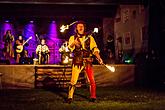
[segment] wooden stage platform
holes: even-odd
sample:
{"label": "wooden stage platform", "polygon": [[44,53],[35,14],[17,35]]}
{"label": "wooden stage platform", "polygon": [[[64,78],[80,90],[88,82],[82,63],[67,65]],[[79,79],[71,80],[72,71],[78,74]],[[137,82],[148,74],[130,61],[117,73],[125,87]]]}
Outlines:
{"label": "wooden stage platform", "polygon": [[[47,82],[51,83],[51,80],[49,79],[52,79],[61,87],[65,85],[65,88],[69,82],[71,75],[71,66],[59,65],[0,65],[0,73],[2,73],[1,79],[2,81],[2,88],[35,88],[45,85],[43,84],[47,84],[43,82],[45,81],[49,81]],[[94,74],[97,86],[115,86],[132,84],[134,83],[134,79],[135,65],[129,65],[122,64],[118,65],[112,65],[115,67],[116,71],[114,72],[109,71],[105,66],[101,65],[93,65],[94,70]],[[86,83],[87,84],[84,80],[85,77],[84,74],[82,74],[79,79],[78,85],[80,86]]]}

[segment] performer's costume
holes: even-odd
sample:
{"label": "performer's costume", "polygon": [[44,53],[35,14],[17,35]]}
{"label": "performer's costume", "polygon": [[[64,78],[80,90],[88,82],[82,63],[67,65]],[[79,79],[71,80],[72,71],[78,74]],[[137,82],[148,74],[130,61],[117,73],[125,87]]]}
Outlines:
{"label": "performer's costume", "polygon": [[[88,40],[85,41],[85,40],[87,36],[83,36],[79,38],[78,37],[78,41],[82,44],[81,45],[80,47],[75,46],[73,47],[69,47],[73,53],[74,54],[72,68],[72,75],[70,83],[69,90],[68,99],[72,99],[73,98],[73,94],[75,89],[75,86],[77,82],[80,72],[85,68],[86,73],[88,77],[90,85],[90,98],[96,99],[96,86],[93,73],[92,64],[92,54],[96,52],[97,50],[99,53],[99,48],[98,50],[97,45],[93,37],[91,35]],[[69,40],[69,45],[71,45],[74,41],[76,38],[76,36],[71,36]]]}
{"label": "performer's costume", "polygon": [[47,45],[38,45],[36,49],[36,54],[38,55],[39,59],[39,64],[46,64],[44,63],[48,64],[49,62],[49,49]]}

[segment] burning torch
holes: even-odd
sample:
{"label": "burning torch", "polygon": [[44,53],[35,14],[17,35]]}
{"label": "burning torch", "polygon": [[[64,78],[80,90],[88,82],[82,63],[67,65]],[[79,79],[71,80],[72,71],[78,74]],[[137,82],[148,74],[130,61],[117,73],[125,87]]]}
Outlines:
{"label": "burning torch", "polygon": [[[112,72],[115,72],[115,67],[113,66],[107,65],[104,63],[101,64],[104,66]],[[97,58],[96,59],[99,61]]]}
{"label": "burning torch", "polygon": [[60,32],[64,32],[66,29],[70,29],[68,28],[79,21],[75,21],[75,22],[70,23],[72,24],[67,25],[63,25],[59,28],[61,29]]}

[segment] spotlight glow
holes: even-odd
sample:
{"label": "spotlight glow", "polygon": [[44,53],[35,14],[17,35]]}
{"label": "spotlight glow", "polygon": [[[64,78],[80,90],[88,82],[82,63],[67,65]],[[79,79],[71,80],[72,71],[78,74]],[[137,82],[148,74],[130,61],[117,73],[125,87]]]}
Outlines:
{"label": "spotlight glow", "polygon": [[9,23],[10,21],[9,20],[5,20],[5,23]]}
{"label": "spotlight glow", "polygon": [[[3,36],[6,32],[7,30],[11,30],[12,34],[14,34],[14,28],[12,24],[8,21],[5,21],[2,26],[2,30],[1,37],[4,37]],[[3,39],[4,38],[2,38],[2,39]]]}
{"label": "spotlight glow", "polygon": [[34,23],[33,19],[32,21],[31,19],[30,23]]}
{"label": "spotlight glow", "polygon": [[55,21],[52,21],[52,23],[55,23]]}

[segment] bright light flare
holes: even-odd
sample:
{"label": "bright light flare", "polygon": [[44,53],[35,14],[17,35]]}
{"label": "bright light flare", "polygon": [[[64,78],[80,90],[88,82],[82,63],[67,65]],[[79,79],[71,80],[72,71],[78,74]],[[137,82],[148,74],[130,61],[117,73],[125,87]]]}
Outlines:
{"label": "bright light flare", "polygon": [[74,24],[78,22],[79,21],[74,21],[76,22],[72,22],[71,24],[64,26],[66,25],[62,25],[60,28],[61,29],[60,32],[64,32],[67,28],[68,30],[70,25],[71,26]]}
{"label": "bright light flare", "polygon": [[[103,63],[102,65],[103,65],[112,72],[115,72],[115,67],[113,66],[107,65]],[[99,61],[97,58],[96,59]]]}
{"label": "bright light flare", "polygon": [[115,67],[113,66],[103,64],[112,72],[115,72]]}
{"label": "bright light flare", "polygon": [[93,30],[94,33],[98,33],[99,29],[98,28],[94,28],[94,32]]}
{"label": "bright light flare", "polygon": [[60,28],[60,32],[63,32],[67,29],[69,29],[69,25],[64,26],[66,25],[62,25]]}

